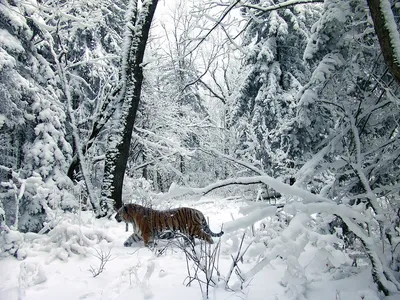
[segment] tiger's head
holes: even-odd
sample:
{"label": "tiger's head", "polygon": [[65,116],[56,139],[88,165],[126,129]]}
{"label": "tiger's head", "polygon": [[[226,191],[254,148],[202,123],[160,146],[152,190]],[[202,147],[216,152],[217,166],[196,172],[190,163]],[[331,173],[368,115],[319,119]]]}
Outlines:
{"label": "tiger's head", "polygon": [[129,219],[128,212],[128,208],[124,205],[118,210],[115,216],[116,221],[120,223],[121,222],[126,220]]}

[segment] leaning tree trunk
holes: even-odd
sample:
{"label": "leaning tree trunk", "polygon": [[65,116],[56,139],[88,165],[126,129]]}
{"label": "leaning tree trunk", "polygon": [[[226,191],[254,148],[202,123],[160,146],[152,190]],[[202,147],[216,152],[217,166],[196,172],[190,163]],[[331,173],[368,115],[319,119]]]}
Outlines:
{"label": "leaning tree trunk", "polygon": [[101,209],[97,217],[102,217],[110,215],[113,210],[113,206],[116,210],[122,206],[122,189],[126,166],[129,153],[132,132],[140,99],[143,77],[142,63],[151,24],[157,4],[158,0],[151,0],[145,1],[140,9],[138,7],[138,0],[131,0],[127,13],[126,26],[124,40],[124,46],[122,59],[121,82],[123,86],[119,95],[122,102],[122,106],[114,118],[113,127],[110,133],[108,141],[108,149],[106,155],[103,184],[102,188],[100,204]]}

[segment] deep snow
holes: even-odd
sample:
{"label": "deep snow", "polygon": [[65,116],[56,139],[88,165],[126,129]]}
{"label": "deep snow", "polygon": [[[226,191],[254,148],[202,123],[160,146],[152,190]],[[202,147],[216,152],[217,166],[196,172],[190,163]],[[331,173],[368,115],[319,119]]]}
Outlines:
{"label": "deep snow", "polygon": [[[116,299],[121,300],[130,299],[203,299],[198,283],[194,281],[190,287],[185,287],[187,274],[185,257],[181,250],[172,246],[163,254],[158,256],[140,243],[129,248],[123,247],[123,243],[131,233],[125,232],[125,225],[112,220],[97,220],[89,212],[82,212],[80,225],[59,225],[68,228],[60,236],[51,240],[40,237],[26,236],[22,248],[27,254],[26,260],[18,260],[11,256],[0,258],[0,300],[24,299],[32,300],[54,299],[58,300],[69,299]],[[305,288],[304,299],[314,300],[327,299],[379,299],[368,268],[353,274],[337,271],[334,275],[328,272],[325,257],[314,248],[308,247],[298,259],[305,272],[305,282],[298,285]],[[210,299],[236,299],[269,300],[302,299],[292,295],[294,291],[286,292],[287,286],[282,285],[287,263],[278,257],[272,261],[240,290],[225,290],[223,281],[218,288],[211,289]],[[201,210],[209,220],[211,229],[218,233],[222,224],[244,216],[238,211],[242,208],[248,205],[244,200],[208,198],[203,198],[198,201],[189,201],[170,203],[166,206],[190,206]],[[222,278],[227,275],[232,261],[231,255],[236,256],[239,241],[244,229],[239,229],[225,234],[221,240],[221,252],[219,262],[219,267]],[[71,239],[69,235],[75,234],[75,228],[80,228],[86,236],[90,236],[90,231],[104,239],[89,247],[76,248],[83,254],[68,254],[63,248]],[[263,256],[265,249],[261,244],[253,243],[239,267],[244,272],[251,269]],[[111,249],[112,259],[105,266],[105,270],[98,276],[94,278],[89,270],[91,266],[95,268],[99,267],[99,259],[95,257],[96,252],[94,248],[107,252]],[[240,285],[238,278],[234,273],[228,285],[233,288]],[[160,242],[157,248],[163,247],[166,243]]]}

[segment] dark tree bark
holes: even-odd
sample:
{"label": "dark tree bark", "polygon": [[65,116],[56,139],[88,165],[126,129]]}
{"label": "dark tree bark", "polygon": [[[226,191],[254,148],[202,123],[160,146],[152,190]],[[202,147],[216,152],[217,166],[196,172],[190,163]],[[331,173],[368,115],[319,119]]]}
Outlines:
{"label": "dark tree bark", "polygon": [[158,0],[151,0],[145,1],[139,10],[137,0],[131,0],[128,13],[125,37],[124,53],[122,59],[122,64],[121,81],[123,86],[120,92],[119,96],[122,101],[122,106],[114,121],[113,127],[110,133],[108,144],[108,149],[106,156],[103,184],[100,203],[100,212],[97,217],[109,216],[113,211],[113,206],[115,210],[122,206],[122,188],[131,141],[131,137],[140,99],[143,77],[142,63],[146,45],[148,38],[151,24],[157,4]]}
{"label": "dark tree bark", "polygon": [[387,22],[386,17],[382,8],[380,0],[367,0],[374,26],[375,31],[377,35],[382,53],[387,66],[390,72],[393,76],[397,83],[400,84],[400,57],[396,57],[395,51],[394,44],[389,31],[386,25]]}

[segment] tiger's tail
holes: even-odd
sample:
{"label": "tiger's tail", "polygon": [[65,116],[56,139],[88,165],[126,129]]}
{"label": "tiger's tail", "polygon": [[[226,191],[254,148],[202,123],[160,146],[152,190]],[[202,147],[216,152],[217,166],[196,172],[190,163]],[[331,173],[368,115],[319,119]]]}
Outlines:
{"label": "tiger's tail", "polygon": [[223,235],[224,233],[221,229],[221,232],[217,233],[212,232],[208,225],[208,224],[204,216],[203,215],[202,222],[202,227],[205,232],[213,237],[219,237]]}

